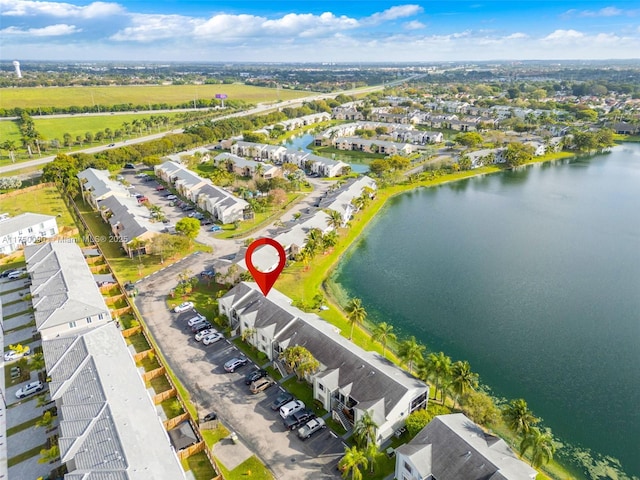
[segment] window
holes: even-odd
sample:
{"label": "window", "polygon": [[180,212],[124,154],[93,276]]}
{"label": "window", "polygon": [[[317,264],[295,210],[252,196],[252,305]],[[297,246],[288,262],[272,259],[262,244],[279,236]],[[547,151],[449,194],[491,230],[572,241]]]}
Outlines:
{"label": "window", "polygon": [[261,338],[262,342],[266,342],[266,337],[263,335],[261,335]]}
{"label": "window", "polygon": [[92,319],[91,317],[87,317],[86,320],[86,322],[87,324],[92,323]]}
{"label": "window", "polygon": [[325,391],[325,386],[324,388],[323,384],[319,383],[316,385],[318,385],[318,389],[323,392]]}
{"label": "window", "polygon": [[28,233],[33,233],[33,228],[31,227],[28,228]]}
{"label": "window", "polygon": [[410,465],[406,462],[404,462],[404,469],[410,473],[412,473],[412,469]]}
{"label": "window", "polygon": [[74,320],[73,322],[69,322],[69,328],[74,328],[76,327],[76,323]]}
{"label": "window", "polygon": [[101,320],[104,318],[104,314],[102,313],[101,312],[98,316],[98,319]]}

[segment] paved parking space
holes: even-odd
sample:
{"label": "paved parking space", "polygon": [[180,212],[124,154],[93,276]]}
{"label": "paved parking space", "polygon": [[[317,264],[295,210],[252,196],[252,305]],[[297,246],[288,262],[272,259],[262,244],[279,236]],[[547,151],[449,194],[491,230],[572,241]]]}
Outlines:
{"label": "paved parking space", "polygon": [[[37,337],[37,329],[33,326],[29,328],[24,328],[6,333],[4,337],[4,343],[6,346],[21,343],[27,340]],[[4,324],[6,329],[10,328],[10,325],[14,323],[19,326],[28,323],[31,319],[31,314],[27,313],[15,318],[15,322],[9,322]],[[33,349],[35,345],[40,345],[40,341],[29,343],[29,346]]]}
{"label": "paved parking space", "polygon": [[269,405],[278,393],[278,388],[273,387],[257,395],[252,395],[244,383],[244,376],[252,369],[251,364],[242,367],[233,373],[226,373],[223,368],[224,362],[241,353],[227,341],[222,341],[209,346],[204,346],[194,340],[193,336],[184,323],[190,314],[179,315],[169,312],[164,301],[179,271],[188,268],[194,272],[200,271],[213,260],[211,255],[199,255],[150,277],[139,284],[140,295],[136,299],[137,305],[171,367],[197,402],[200,414],[204,415],[210,411],[217,412],[222,422],[235,432],[245,445],[259,456],[278,479],[295,480],[302,478],[327,479],[340,477],[334,465],[343,452],[342,446],[335,454],[340,441],[328,435],[302,442],[295,433],[285,429],[278,413],[271,410]]}
{"label": "paved parking space", "polygon": [[43,464],[38,462],[41,456],[37,455],[14,466],[10,467],[8,471],[9,479],[34,480],[41,477],[46,478],[53,469],[59,466],[59,461],[52,464],[47,463]]}
{"label": "paved parking space", "polygon": [[17,313],[22,312],[28,311],[31,305],[30,302],[24,301],[23,300],[7,305],[3,302],[2,313],[4,317],[17,314]]}

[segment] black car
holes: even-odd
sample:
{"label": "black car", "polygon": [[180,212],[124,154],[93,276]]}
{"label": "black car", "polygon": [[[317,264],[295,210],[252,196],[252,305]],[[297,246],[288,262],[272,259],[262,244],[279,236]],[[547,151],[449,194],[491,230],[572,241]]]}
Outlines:
{"label": "black car", "polygon": [[0,274],[0,278],[5,278],[11,273],[16,271],[16,269],[9,269],[4,271]]}
{"label": "black car", "polygon": [[208,218],[205,218],[200,220],[201,225],[209,225],[213,224],[213,220],[212,220]]}
{"label": "black car", "polygon": [[249,385],[253,382],[258,380],[266,376],[267,376],[268,372],[266,370],[262,369],[256,369],[249,373],[245,376],[245,385]]}
{"label": "black car", "polygon": [[294,400],[294,396],[288,392],[283,392],[279,394],[277,398],[273,401],[271,405],[271,409],[275,411],[281,409],[279,408],[293,400]]}
{"label": "black car", "polygon": [[290,415],[283,420],[284,426],[289,430],[293,430],[303,425],[310,420],[316,417],[315,413],[312,410],[305,408],[294,413]]}
{"label": "black car", "polygon": [[203,322],[197,324],[190,328],[193,333],[197,333],[203,330],[213,328],[213,325],[209,322]]}
{"label": "black car", "polygon": [[203,422],[207,422],[212,421],[217,419],[217,415],[215,412],[211,412],[204,416],[203,421]]}
{"label": "black car", "polygon": [[188,204],[183,207],[182,208],[183,211],[191,211],[195,209],[195,207],[193,207],[193,206]]}

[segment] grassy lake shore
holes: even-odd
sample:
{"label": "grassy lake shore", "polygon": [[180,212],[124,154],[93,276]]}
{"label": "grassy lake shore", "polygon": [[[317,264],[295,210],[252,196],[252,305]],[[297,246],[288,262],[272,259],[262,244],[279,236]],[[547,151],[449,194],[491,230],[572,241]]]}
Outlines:
{"label": "grassy lake shore", "polygon": [[[445,174],[432,179],[409,182],[384,188],[377,191],[375,199],[352,219],[349,229],[341,229],[339,242],[333,250],[324,255],[319,255],[310,262],[310,267],[306,268],[298,261],[283,271],[275,286],[286,295],[298,302],[310,302],[319,292],[327,298],[324,303],[329,309],[318,313],[321,317],[339,328],[344,336],[348,338],[350,327],[344,308],[344,300],[340,301],[336,286],[331,283],[330,278],[340,261],[351,252],[351,248],[391,198],[418,188],[433,187],[473,177],[492,174],[504,171],[503,167],[493,165],[472,170]],[[371,339],[371,324],[365,324],[363,328],[358,326],[354,329],[352,341],[362,348],[382,353],[382,346]],[[560,479],[576,478],[563,466],[554,460],[542,469],[553,478]],[[576,156],[572,153],[562,152],[534,158],[529,164],[568,159]],[[503,426],[496,426],[492,428],[503,437],[512,446],[516,444],[517,438]],[[387,357],[392,358],[396,363],[401,364],[394,351],[394,344],[387,347]],[[544,478],[541,474],[538,478]]]}

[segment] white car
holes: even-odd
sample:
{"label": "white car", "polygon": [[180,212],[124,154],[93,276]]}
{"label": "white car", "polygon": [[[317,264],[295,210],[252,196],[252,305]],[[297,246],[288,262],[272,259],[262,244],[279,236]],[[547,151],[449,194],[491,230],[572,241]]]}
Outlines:
{"label": "white car", "polygon": [[177,306],[173,309],[175,313],[182,313],[193,309],[194,305],[193,302],[183,302],[183,303]]}
{"label": "white car", "polygon": [[326,424],[322,418],[314,418],[298,429],[298,437],[303,440],[308,438],[316,432],[322,429],[326,428]]}
{"label": "white car", "polygon": [[10,273],[7,277],[10,280],[12,280],[20,278],[27,273],[25,269],[21,269]]}
{"label": "white car", "polygon": [[217,330],[213,329],[206,329],[196,333],[195,337],[194,337],[196,341],[200,342],[201,341],[208,335],[217,333]]}
{"label": "white car", "polygon": [[188,320],[187,324],[189,327],[193,327],[195,325],[203,322],[206,321],[206,317],[205,317],[202,315],[199,314],[194,317]]}
{"label": "white car", "polygon": [[173,200],[177,199],[177,196],[172,194],[165,197],[168,200]]}
{"label": "white car", "polygon": [[217,342],[223,338],[223,335],[220,333],[211,333],[203,338],[202,343],[205,345],[209,345]]}
{"label": "white car", "polygon": [[30,353],[30,348],[27,346],[22,354],[14,350],[10,350],[4,354],[4,360],[7,362],[17,360],[23,357],[24,356],[28,356]]}
{"label": "white car", "polygon": [[299,400],[294,400],[286,404],[281,407],[279,412],[282,419],[284,419],[289,416],[300,410],[305,409],[305,403]]}
{"label": "white car", "polygon": [[38,392],[42,391],[44,389],[44,385],[41,381],[36,381],[30,383],[19,389],[16,393],[16,397],[20,399]]}

